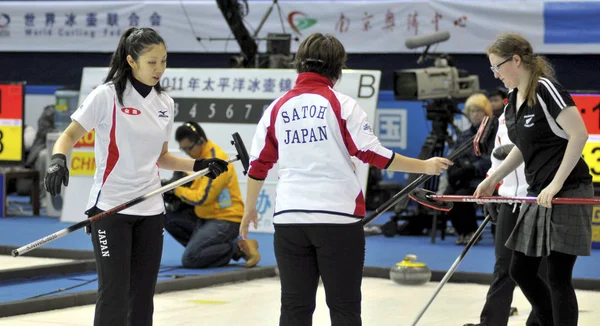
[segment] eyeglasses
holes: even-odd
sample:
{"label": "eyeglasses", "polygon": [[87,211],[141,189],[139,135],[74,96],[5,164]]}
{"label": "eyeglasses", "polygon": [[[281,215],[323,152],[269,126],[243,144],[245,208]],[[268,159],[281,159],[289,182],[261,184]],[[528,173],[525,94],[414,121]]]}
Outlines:
{"label": "eyeglasses", "polygon": [[180,151],[181,150],[184,152],[191,152],[192,150],[199,142],[197,139],[196,141],[191,144],[190,146],[180,147]]}
{"label": "eyeglasses", "polygon": [[180,147],[180,150],[187,153],[191,152],[196,145],[202,145],[206,142],[205,141],[201,139],[197,139],[197,140],[193,142],[190,146]]}
{"label": "eyeglasses", "polygon": [[514,59],[513,58],[511,55],[511,57],[505,60],[497,65],[494,65],[489,68],[495,73],[499,73],[499,68],[504,64]]}

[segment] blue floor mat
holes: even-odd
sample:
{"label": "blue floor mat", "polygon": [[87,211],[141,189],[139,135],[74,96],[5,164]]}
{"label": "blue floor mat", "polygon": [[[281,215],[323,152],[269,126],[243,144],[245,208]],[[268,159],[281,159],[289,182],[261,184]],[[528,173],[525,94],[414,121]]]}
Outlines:
{"label": "blue floor mat", "polygon": [[[400,261],[408,254],[418,255],[418,260],[427,264],[431,270],[444,271],[449,269],[464,248],[454,244],[456,238],[450,235],[443,241],[438,237],[436,244],[431,244],[428,236],[398,236],[389,238],[379,235],[366,237],[366,252],[365,265],[390,268]],[[22,246],[59,230],[68,227],[71,223],[61,223],[57,218],[39,217],[12,217],[0,219],[0,245]],[[85,273],[54,279],[21,280],[10,283],[0,283],[0,302],[19,300],[94,280],[96,273]],[[159,281],[171,279],[176,275],[203,275],[233,270],[243,269],[243,261],[231,261],[229,266],[213,269],[193,270],[181,268],[181,259],[184,248],[167,233],[165,234]],[[495,260],[493,238],[489,226],[483,233],[481,242],[470,249],[457,271],[492,274]],[[82,250],[93,250],[89,236],[80,230],[47,244],[42,247]],[[600,278],[600,261],[598,257],[600,250],[592,250],[592,256],[578,258],[573,273],[573,278]],[[258,266],[276,266],[273,245],[273,235],[266,233],[250,233],[249,237],[258,240],[262,258]],[[92,290],[96,290],[97,282],[93,281],[88,284],[58,294]],[[389,215],[377,218],[383,223],[389,219]]]}

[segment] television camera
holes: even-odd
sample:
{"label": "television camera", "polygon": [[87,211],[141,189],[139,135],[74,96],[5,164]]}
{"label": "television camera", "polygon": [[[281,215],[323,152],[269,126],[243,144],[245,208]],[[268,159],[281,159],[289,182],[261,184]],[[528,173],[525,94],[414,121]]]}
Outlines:
{"label": "television camera", "polygon": [[469,75],[467,71],[456,68],[447,54],[432,55],[428,53],[430,46],[447,40],[451,37],[448,32],[438,32],[428,35],[406,39],[405,46],[410,49],[426,46],[424,51],[417,61],[420,64],[430,59],[434,59],[434,66],[425,68],[394,71],[394,95],[396,100],[420,100],[443,99],[463,99],[478,91],[479,91],[479,80],[477,75]]}

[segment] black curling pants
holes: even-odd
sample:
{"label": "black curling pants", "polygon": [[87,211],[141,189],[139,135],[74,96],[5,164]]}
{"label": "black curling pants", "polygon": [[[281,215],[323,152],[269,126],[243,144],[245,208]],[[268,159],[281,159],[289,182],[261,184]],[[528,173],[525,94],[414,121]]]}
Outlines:
{"label": "black curling pants", "polygon": [[578,304],[575,291],[572,282],[572,272],[577,256],[562,253],[555,251],[551,251],[550,255],[545,257],[547,265],[547,277],[548,283],[544,282],[537,273],[542,257],[531,257],[514,250],[510,268],[510,275],[520,287],[522,291],[532,306],[533,311],[541,325],[546,326],[577,326],[578,322]]}
{"label": "black curling pants", "polygon": [[281,283],[281,305],[280,326],[305,326],[312,325],[312,316],[316,305],[315,299],[320,277],[323,283],[332,326],[361,326],[361,289],[365,252],[365,237],[361,221],[351,224],[275,225],[274,247]]}
{"label": "black curling pants", "polygon": [[[163,237],[164,215],[146,216],[139,216],[119,214],[114,214],[93,222],[91,226],[91,233],[98,276],[98,292],[95,313],[94,326],[147,326],[152,325],[153,308],[153,299],[163,248]],[[98,214],[103,211],[96,209],[90,215]]]}
{"label": "black curling pants", "polygon": [[[520,210],[512,205],[506,204],[500,204],[498,219],[496,226],[495,239],[495,263],[492,282],[488,291],[485,303],[480,316],[481,324],[487,326],[503,326],[507,325],[510,314],[510,307],[513,299],[513,295],[516,285],[514,281],[510,276],[509,272],[513,251],[505,246],[506,241],[512,232],[516,224]],[[526,323],[527,326],[536,326],[540,325],[532,310]],[[538,274],[545,280],[546,265],[543,259]]]}

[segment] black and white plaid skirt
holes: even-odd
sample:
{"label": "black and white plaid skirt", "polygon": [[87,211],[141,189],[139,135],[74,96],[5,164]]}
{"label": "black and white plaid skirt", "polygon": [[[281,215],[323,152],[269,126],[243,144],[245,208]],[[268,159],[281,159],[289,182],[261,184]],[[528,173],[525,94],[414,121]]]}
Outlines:
{"label": "black and white plaid skirt", "polygon": [[[528,256],[540,257],[549,255],[551,250],[577,256],[591,256],[592,228],[592,213],[593,205],[553,204],[551,210],[534,203],[523,203],[517,222],[505,245],[510,249],[521,252]],[[594,192],[592,184],[581,184],[578,188],[560,192],[554,197],[569,198],[593,198]]]}

